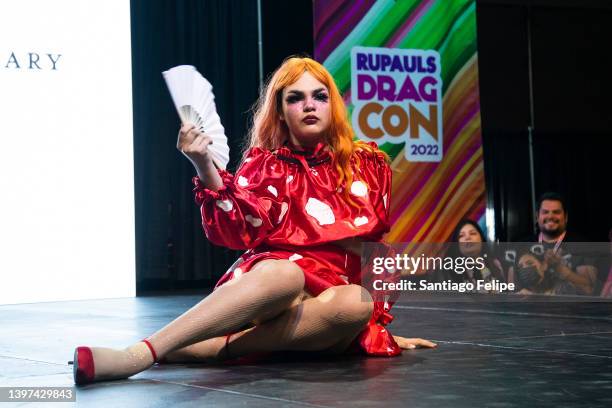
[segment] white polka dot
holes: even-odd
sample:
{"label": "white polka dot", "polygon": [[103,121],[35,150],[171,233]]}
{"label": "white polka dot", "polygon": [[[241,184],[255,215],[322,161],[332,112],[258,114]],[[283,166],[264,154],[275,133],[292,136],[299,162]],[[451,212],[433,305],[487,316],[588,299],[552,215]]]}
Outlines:
{"label": "white polka dot", "polygon": [[291,183],[289,182],[293,181],[294,178],[293,175],[289,175],[287,178],[287,183]]}
{"label": "white polka dot", "polygon": [[233,204],[231,200],[227,199],[225,200],[216,200],[216,205],[224,211],[227,212],[231,211],[233,208]]}
{"label": "white polka dot", "polygon": [[329,225],[335,223],[335,217],[332,210],[330,206],[314,198],[309,198],[306,205],[305,209],[307,213],[318,221],[320,225]]}
{"label": "white polka dot", "polygon": [[241,176],[239,176],[238,181],[238,185],[242,187],[244,187],[248,186],[248,181],[245,177]]}
{"label": "white polka dot", "polygon": [[277,224],[280,224],[282,221],[288,209],[288,204],[285,202],[284,201],[281,205],[281,211],[277,221]]}
{"label": "white polka dot", "polygon": [[387,195],[386,193],[383,197],[383,199],[385,210],[387,207]]}
{"label": "white polka dot", "polygon": [[363,197],[367,196],[367,188],[366,184],[361,181],[357,180],[351,184],[351,193],[356,196]]}
{"label": "white polka dot", "polygon": [[341,279],[347,283],[349,283],[349,280],[347,276],[345,275],[339,275]]}
{"label": "white polka dot", "polygon": [[243,272],[241,268],[236,268],[233,272],[233,278],[237,278],[241,276],[243,273]]}
{"label": "white polka dot", "polygon": [[303,258],[302,256],[296,253],[295,253],[289,257],[289,261],[295,262],[296,261]]}
{"label": "white polka dot", "polygon": [[315,169],[311,169],[311,172],[314,174],[312,175],[318,176],[318,173]]}
{"label": "white polka dot", "polygon": [[275,187],[270,185],[270,186],[267,187],[268,191],[276,197],[278,197],[278,193],[276,188]]}
{"label": "white polka dot", "polygon": [[246,163],[250,162],[252,159],[251,157],[247,158],[243,161]]}
{"label": "white polka dot", "polygon": [[361,216],[363,217],[359,217],[355,218],[354,222],[355,226],[360,226],[364,225],[368,223],[368,218],[365,216]]}
{"label": "white polka dot", "polygon": [[337,191],[338,193],[342,193],[343,189],[342,187],[338,187]]}
{"label": "white polka dot", "polygon": [[259,227],[261,226],[263,222],[262,219],[255,217],[254,218],[251,214],[245,216],[245,220],[250,223],[253,227]]}

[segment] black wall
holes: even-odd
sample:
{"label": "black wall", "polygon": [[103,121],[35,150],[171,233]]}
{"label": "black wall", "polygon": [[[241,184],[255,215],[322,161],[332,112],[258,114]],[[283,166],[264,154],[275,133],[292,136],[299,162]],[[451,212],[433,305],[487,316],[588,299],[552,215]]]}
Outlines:
{"label": "black wall", "polygon": [[262,0],[262,21],[263,55],[264,78],[268,77],[288,56],[299,55],[312,57],[314,53],[313,16],[312,1],[306,0],[293,1],[279,0]]}

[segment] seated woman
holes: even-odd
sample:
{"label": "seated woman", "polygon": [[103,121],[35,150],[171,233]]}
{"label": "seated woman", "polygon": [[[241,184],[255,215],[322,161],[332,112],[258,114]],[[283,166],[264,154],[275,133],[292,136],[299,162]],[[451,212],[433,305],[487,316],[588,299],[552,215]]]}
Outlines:
{"label": "seated woman", "polygon": [[461,273],[452,270],[448,275],[450,279],[456,282],[468,282],[475,283],[478,279],[488,283],[495,279],[496,281],[506,282],[504,271],[501,263],[489,249],[483,232],[477,223],[468,219],[464,219],[458,223],[451,237],[451,242],[453,246],[449,249],[449,256],[460,257],[468,257],[472,258],[483,257],[484,261],[484,268],[476,268],[468,269]]}
{"label": "seated woman", "polygon": [[520,289],[519,294],[539,294],[556,295],[560,294],[571,295],[577,294],[576,287],[564,279],[561,279],[550,265],[545,251],[543,246],[539,244],[534,244],[529,250],[524,252],[518,257],[516,275],[516,279]]}
{"label": "seated woman", "polygon": [[177,319],[146,339],[122,350],[94,347],[80,347],[75,350],[74,379],[77,384],[125,378],[147,369],[160,359],[169,362],[222,360],[262,352],[294,350],[332,352],[359,350],[371,355],[397,356],[402,348],[435,347],[433,343],[420,339],[407,339],[391,336],[383,326],[391,321],[390,303],[375,301],[361,285],[359,246],[361,240],[378,241],[389,228],[391,172],[385,156],[375,145],[354,141],[342,98],[331,76],[322,65],[309,58],[288,58],[273,75],[260,98],[242,163],[235,175],[215,168],[208,151],[211,139],[191,125],[181,126],[177,147],[193,164],[198,175],[194,179],[196,203],[201,206],[202,224],[208,239],[215,244],[246,251],[223,276],[212,293]]}

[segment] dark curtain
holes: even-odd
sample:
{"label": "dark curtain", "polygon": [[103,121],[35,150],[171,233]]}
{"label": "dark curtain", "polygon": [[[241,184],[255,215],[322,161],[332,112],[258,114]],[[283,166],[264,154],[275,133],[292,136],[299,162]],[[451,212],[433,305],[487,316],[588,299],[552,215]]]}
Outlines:
{"label": "dark curtain", "polygon": [[213,247],[207,241],[201,229],[199,213],[192,196],[191,177],[195,174],[191,165],[175,148],[179,120],[161,75],[162,71],[181,64],[193,65],[213,84],[218,111],[225,127],[232,153],[231,170],[236,165],[248,118],[247,112],[258,95],[257,2],[250,0],[131,0],[133,92],[137,286],[138,291],[155,288],[167,289],[210,285],[233,261],[237,255],[234,251]]}
{"label": "dark curtain", "polygon": [[496,238],[503,242],[523,233],[527,223],[532,219],[528,140],[528,128],[530,119],[526,13],[524,9],[510,6],[488,6],[477,3],[477,29],[483,147],[487,198],[487,206],[494,209]]}
{"label": "dark curtain", "polygon": [[612,4],[606,9],[578,8],[534,8],[532,14],[535,128],[534,147],[536,177],[535,184],[538,193],[550,190],[557,191],[565,196],[568,202],[568,227],[583,234],[590,240],[606,241],[612,225],[612,212],[609,198],[612,188],[612,173],[610,163],[612,156],[612,118],[609,97],[612,93],[612,82],[608,79],[612,70],[612,55],[609,51],[612,34]]}

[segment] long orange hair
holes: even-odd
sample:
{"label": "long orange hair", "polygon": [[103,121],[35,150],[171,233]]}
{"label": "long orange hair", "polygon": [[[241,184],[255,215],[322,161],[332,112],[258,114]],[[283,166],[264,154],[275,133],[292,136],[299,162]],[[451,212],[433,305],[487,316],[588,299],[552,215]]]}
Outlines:
{"label": "long orange hair", "polygon": [[[341,95],[330,73],[319,63],[311,58],[299,57],[289,57],[283,63],[272,75],[260,92],[260,96],[254,108],[253,124],[250,131],[246,148],[258,147],[268,150],[274,150],[281,147],[289,138],[289,130],[285,122],[279,119],[282,112],[282,93],[284,88],[296,82],[304,72],[308,72],[328,88],[331,114],[330,126],[325,140],[333,154],[333,163],[339,174],[338,187],[345,182],[347,187],[351,185],[353,178],[353,173],[350,166],[350,160],[356,150],[360,149],[373,153],[382,154],[388,159],[386,154],[361,141],[354,141],[354,133],[348,119],[347,111]],[[349,203],[354,204],[349,195],[349,188],[344,188],[343,194]],[[359,162],[356,156],[356,166],[359,167]]]}

